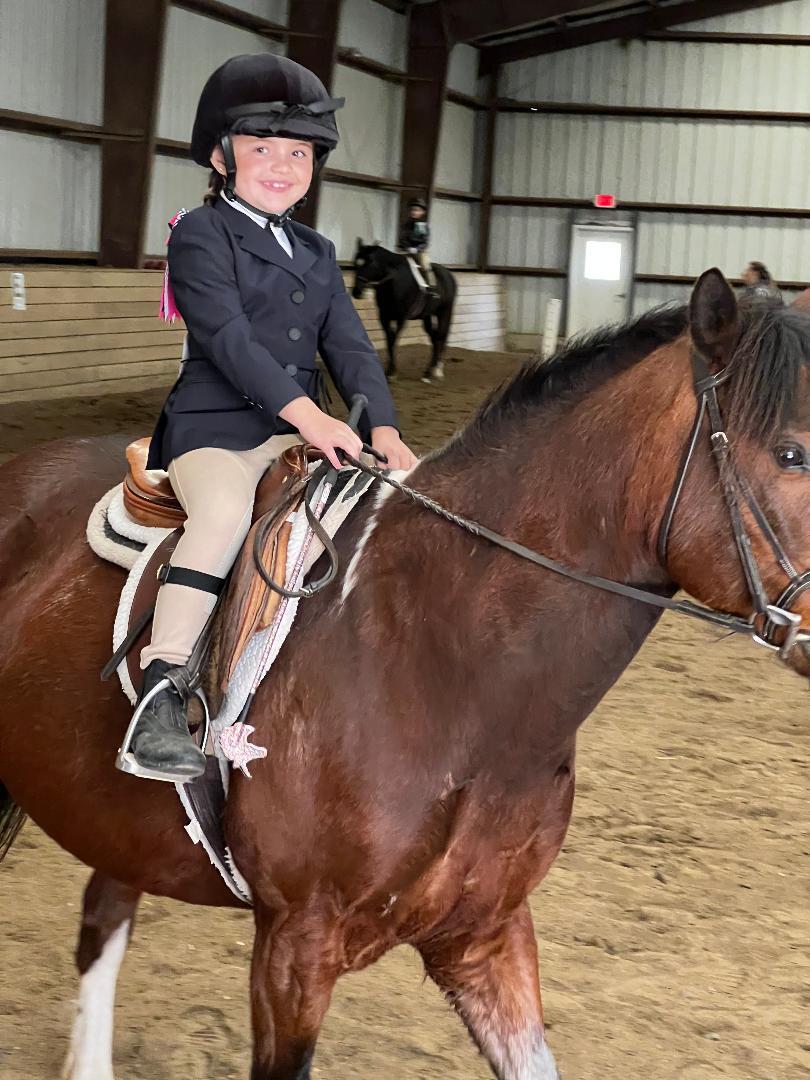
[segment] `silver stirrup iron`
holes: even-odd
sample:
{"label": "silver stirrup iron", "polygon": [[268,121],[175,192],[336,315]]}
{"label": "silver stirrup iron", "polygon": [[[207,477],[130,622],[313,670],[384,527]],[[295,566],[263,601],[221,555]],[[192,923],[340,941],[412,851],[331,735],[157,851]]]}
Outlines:
{"label": "silver stirrup iron", "polygon": [[[138,704],[126,732],[115,762],[117,768],[122,771],[142,778],[177,783],[188,783],[191,778],[186,775],[172,775],[167,772],[150,769],[139,764],[130,750],[131,743],[141,716],[145,708],[158,693],[173,686],[169,678],[163,678],[155,687],[150,690]],[[197,688],[193,693],[202,703],[204,714],[202,739],[199,745],[201,750],[205,753],[210,731],[210,717],[206,698],[201,688]]]}

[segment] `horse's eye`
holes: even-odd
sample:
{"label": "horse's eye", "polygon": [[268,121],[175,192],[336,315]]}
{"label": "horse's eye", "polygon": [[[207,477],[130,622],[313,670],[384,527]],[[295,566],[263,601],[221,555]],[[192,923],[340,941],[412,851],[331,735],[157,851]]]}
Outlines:
{"label": "horse's eye", "polygon": [[798,446],[794,444],[787,444],[778,447],[776,451],[776,459],[780,468],[787,470],[797,470],[806,467],[807,463],[804,451]]}

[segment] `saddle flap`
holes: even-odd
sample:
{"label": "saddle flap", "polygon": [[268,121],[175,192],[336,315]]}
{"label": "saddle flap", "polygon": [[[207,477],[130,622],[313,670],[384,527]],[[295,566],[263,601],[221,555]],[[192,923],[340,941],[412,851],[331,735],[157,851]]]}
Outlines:
{"label": "saddle flap", "polygon": [[[225,690],[243,650],[253,634],[271,624],[281,598],[267,586],[256,569],[253,556],[255,533],[260,519],[254,515],[254,524],[236,560],[218,618],[214,652],[207,682],[212,703],[218,708],[221,693]],[[268,471],[263,482],[262,503],[273,516],[273,522],[267,533],[262,552],[262,563],[275,581],[283,583],[286,576],[286,560],[291,528],[288,517],[301,505],[307,472],[304,448],[294,447],[295,451],[280,468]],[[168,561],[183,531],[177,527],[157,548],[141,576],[130,611],[129,628],[155,603],[159,586],[157,570]],[[126,657],[132,685],[139,689],[142,676],[139,665],[140,650],[148,644],[151,629],[147,626]]]}
{"label": "saddle flap", "polygon": [[292,528],[291,516],[300,507],[305,485],[299,481],[282,505],[275,510],[272,523],[268,529],[263,520],[254,522],[232,572],[224,600],[216,647],[215,677],[216,689],[222,693],[226,691],[241,655],[252,636],[272,623],[282,598],[279,594],[270,589],[257,570],[254,558],[254,548],[257,530],[265,530],[261,553],[262,564],[275,582],[285,583],[287,555]]}

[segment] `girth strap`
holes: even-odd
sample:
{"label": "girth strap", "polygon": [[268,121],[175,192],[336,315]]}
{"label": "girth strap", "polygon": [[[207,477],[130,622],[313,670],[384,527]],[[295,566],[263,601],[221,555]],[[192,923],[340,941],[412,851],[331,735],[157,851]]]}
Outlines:
{"label": "girth strap", "polygon": [[187,568],[165,564],[158,569],[157,577],[162,585],[169,584],[179,585],[211,593],[218,596],[222,590],[225,580],[224,578]]}

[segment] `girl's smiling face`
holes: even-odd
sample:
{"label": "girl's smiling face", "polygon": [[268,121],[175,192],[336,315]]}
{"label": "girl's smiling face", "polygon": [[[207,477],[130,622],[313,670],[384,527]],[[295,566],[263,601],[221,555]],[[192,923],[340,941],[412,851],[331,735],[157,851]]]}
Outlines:
{"label": "girl's smiling face", "polygon": [[[314,146],[309,142],[281,137],[258,137],[247,135],[232,135],[232,142],[237,168],[235,193],[256,208],[270,214],[282,214],[306,195],[312,181],[314,162]],[[220,145],[214,149],[211,160],[218,172],[225,176],[226,169]]]}

